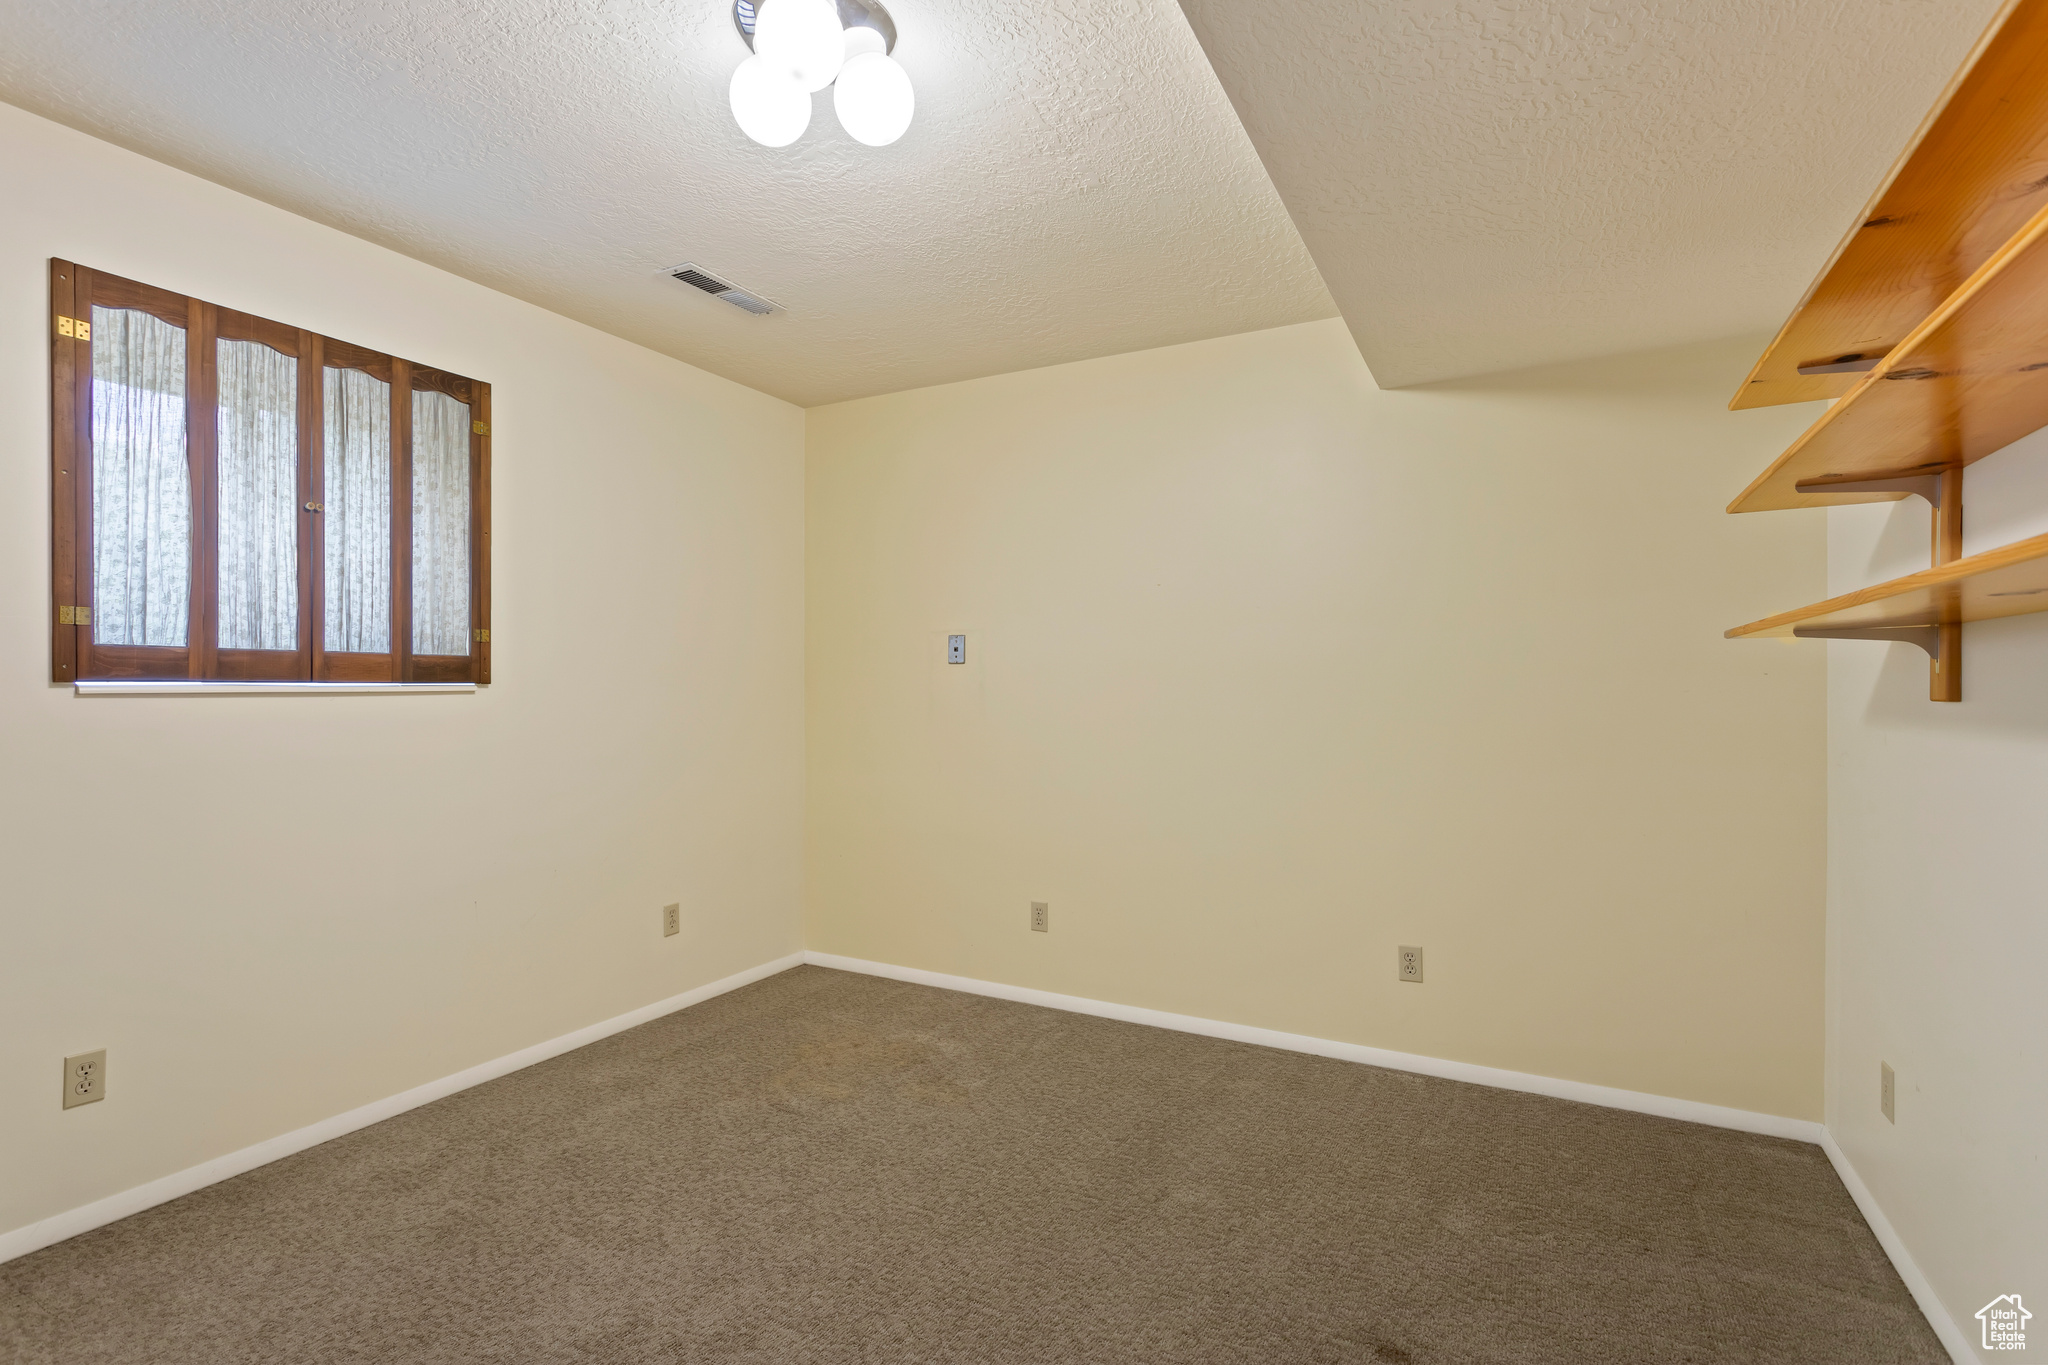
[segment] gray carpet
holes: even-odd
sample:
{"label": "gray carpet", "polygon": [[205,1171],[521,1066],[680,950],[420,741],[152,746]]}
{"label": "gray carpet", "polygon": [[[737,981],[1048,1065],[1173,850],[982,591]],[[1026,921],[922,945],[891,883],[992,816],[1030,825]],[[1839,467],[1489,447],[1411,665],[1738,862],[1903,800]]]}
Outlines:
{"label": "gray carpet", "polygon": [[1773,1362],[1936,1365],[1946,1358],[1819,1150],[1805,1145],[804,967],[356,1133],[0,1267],[0,1359],[15,1365],[288,1362],[1350,1362],[1435,1363]]}

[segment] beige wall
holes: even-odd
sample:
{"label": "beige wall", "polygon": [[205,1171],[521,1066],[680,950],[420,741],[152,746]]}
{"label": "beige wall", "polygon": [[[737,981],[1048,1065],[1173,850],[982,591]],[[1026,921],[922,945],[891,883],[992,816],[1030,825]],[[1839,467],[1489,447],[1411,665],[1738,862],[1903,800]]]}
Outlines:
{"label": "beige wall", "polygon": [[[1823,666],[1820,650],[1722,640],[1723,628],[1819,596],[1825,567],[1819,517],[1727,517],[1719,509],[1813,414],[1724,411],[1758,343],[1708,345],[1391,393],[1374,390],[1338,320],[823,407],[808,413],[808,785],[806,945],[815,950],[1807,1119],[1822,1110]],[[1396,984],[1395,948],[1425,946],[1427,984]],[[948,632],[969,634],[968,664],[943,662]],[[1029,901],[1051,903],[1052,932],[1027,931]]]}
{"label": "beige wall", "polygon": [[[0,112],[0,635],[0,1142],[1,1232],[787,954],[798,947],[802,758],[802,413],[793,407],[1,105]],[[484,378],[495,384],[495,686],[468,696],[183,699],[79,698],[48,680],[47,258],[57,255]],[[58,1107],[61,1057],[108,1047],[109,1099],[68,1113]],[[659,937],[659,906],[680,899],[690,918],[681,938]]]}
{"label": "beige wall", "polygon": [[[1829,1128],[1969,1341],[1982,1342],[1974,1314],[1997,1296],[2018,1292],[2037,1317],[2029,1339],[2038,1349],[2048,1323],[2048,1136],[2048,914],[2042,913],[2048,858],[2042,818],[2048,793],[2048,615],[1970,624],[1963,633],[1963,702],[1952,706],[1927,702],[1925,656],[1909,647],[1860,642],[1830,643]],[[1965,476],[1965,551],[1973,553],[2048,531],[2048,430],[1970,467]],[[1917,500],[1830,512],[1831,588],[1841,593],[1926,567],[1928,510]],[[1897,1074],[1896,1122],[1879,1112],[1880,1064],[1889,1062]]]}

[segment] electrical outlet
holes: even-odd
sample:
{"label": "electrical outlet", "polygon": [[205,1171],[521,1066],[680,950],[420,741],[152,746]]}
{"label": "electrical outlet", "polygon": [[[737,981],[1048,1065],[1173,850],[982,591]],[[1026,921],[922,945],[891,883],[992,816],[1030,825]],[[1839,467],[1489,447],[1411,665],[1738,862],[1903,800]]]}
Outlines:
{"label": "electrical outlet", "polygon": [[1031,908],[1030,927],[1033,932],[1049,932],[1049,907],[1047,902],[1031,902]]}
{"label": "electrical outlet", "polygon": [[957,665],[966,663],[966,636],[962,634],[953,634],[948,636],[948,663]]}
{"label": "electrical outlet", "polygon": [[663,907],[663,936],[673,936],[678,934],[680,930],[680,903],[672,903]]}
{"label": "electrical outlet", "polygon": [[1896,1123],[1895,1112],[1896,1079],[1894,1069],[1887,1063],[1881,1062],[1880,1093],[1880,1105],[1883,1116],[1890,1122]]}
{"label": "electrical outlet", "polygon": [[1414,983],[1422,983],[1424,979],[1423,968],[1423,949],[1419,946],[1399,946],[1398,951],[1398,981]]}
{"label": "electrical outlet", "polygon": [[105,1099],[106,1051],[102,1049],[64,1058],[63,1109],[69,1109]]}

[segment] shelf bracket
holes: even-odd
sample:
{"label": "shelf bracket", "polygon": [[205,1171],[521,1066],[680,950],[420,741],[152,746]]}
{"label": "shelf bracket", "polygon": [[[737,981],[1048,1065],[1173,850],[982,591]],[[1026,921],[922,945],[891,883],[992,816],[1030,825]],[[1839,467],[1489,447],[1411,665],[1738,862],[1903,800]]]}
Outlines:
{"label": "shelf bracket", "polygon": [[1798,638],[1873,640],[1885,642],[1902,642],[1912,644],[1926,651],[1935,666],[1940,666],[1942,627],[1929,625],[1906,627],[1817,627],[1795,626],[1792,633]]}
{"label": "shelf bracket", "polygon": [[1848,492],[1899,492],[1924,497],[1936,510],[1942,506],[1942,472],[1938,469],[1928,473],[1855,480],[1822,479],[1799,480],[1795,485],[1796,491],[1803,493]]}
{"label": "shelf bracket", "polygon": [[[1930,563],[1936,568],[1962,558],[1963,466],[1956,464],[1929,466],[1868,479],[1821,478],[1800,481],[1794,485],[1798,492],[1898,492],[1926,499],[1932,510],[1930,526]],[[1929,698],[1939,702],[1961,701],[1961,629],[1959,623],[1937,626],[1858,630],[1851,628],[1796,628],[1794,635],[1809,638],[1900,640],[1922,647],[1930,656]]]}

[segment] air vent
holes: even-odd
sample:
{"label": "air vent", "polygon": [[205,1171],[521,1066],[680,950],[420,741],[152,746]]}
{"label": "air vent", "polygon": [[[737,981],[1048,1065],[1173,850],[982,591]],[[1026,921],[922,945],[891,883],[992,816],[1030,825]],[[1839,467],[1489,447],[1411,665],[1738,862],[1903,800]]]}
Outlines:
{"label": "air vent", "polygon": [[732,287],[692,267],[685,266],[673,272],[673,278],[713,294],[722,294]]}
{"label": "air vent", "polygon": [[673,279],[718,297],[751,314],[762,316],[781,311],[780,306],[756,294],[738,288],[689,263],[676,266],[667,272]]}

